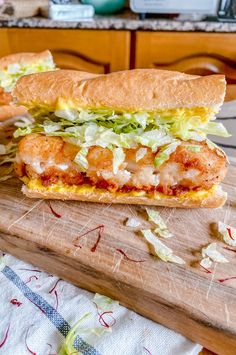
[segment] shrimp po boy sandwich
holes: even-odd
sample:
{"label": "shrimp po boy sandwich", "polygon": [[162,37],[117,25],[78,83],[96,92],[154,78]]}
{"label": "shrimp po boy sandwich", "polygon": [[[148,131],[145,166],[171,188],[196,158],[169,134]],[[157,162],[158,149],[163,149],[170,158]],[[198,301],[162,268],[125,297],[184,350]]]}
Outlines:
{"label": "shrimp po boy sandwich", "polygon": [[16,129],[15,136],[20,139],[15,164],[16,173],[24,182],[23,191],[28,197],[37,198],[87,201],[109,203],[140,204],[180,207],[218,207],[225,203],[226,195],[219,185],[226,175],[227,169],[227,160],[223,151],[206,138],[208,133],[227,137],[228,133],[222,124],[213,121],[223,102],[226,85],[224,75],[215,75],[202,77],[169,71],[150,69],[138,69],[104,75],[100,75],[64,70],[30,75],[19,79],[13,94],[19,105],[24,105],[35,119],[32,125]]}
{"label": "shrimp po boy sandwich", "polygon": [[17,80],[24,75],[33,73],[46,71],[55,69],[55,65],[50,51],[47,50],[39,53],[19,53],[13,54],[0,58],[0,123],[9,119],[25,115],[27,112],[24,106],[15,106],[12,100],[11,92],[16,84]]}

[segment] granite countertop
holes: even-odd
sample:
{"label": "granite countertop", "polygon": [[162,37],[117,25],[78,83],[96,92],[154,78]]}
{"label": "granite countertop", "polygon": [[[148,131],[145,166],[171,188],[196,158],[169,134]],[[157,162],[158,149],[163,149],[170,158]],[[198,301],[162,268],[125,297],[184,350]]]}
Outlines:
{"label": "granite countertop", "polygon": [[64,28],[73,29],[77,28],[80,29],[104,29],[127,30],[138,30],[161,31],[187,31],[214,32],[220,32],[229,33],[236,32],[236,23],[211,21],[187,21],[160,19],[150,19],[140,20],[136,14],[128,12],[119,15],[107,16],[95,16],[92,20],[79,22],[55,21],[47,18],[39,17],[5,20],[0,20],[0,27],[39,28],[59,28],[66,29]]}

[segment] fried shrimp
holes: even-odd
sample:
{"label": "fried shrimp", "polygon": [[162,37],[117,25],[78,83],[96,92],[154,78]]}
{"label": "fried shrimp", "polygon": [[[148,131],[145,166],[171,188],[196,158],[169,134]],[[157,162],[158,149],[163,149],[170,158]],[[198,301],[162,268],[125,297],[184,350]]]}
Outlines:
{"label": "fried shrimp", "polygon": [[[17,157],[15,165],[16,173],[21,177],[25,175],[31,178],[40,179],[44,185],[49,185],[60,181],[69,185],[77,185],[85,183],[112,190],[120,190],[127,191],[131,190],[160,191],[167,195],[178,195],[185,191],[203,189],[210,189],[213,185],[218,184],[224,179],[227,171],[227,163],[226,159],[223,155],[219,155],[216,150],[209,148],[205,142],[182,142],[170,156],[169,159],[158,168],[154,166],[155,155],[150,148],[144,147],[145,148],[141,157],[137,159],[137,153],[141,147],[141,145],[134,149],[124,149],[125,158],[116,175],[113,170],[113,153],[110,149],[97,146],[90,147],[86,158],[88,162],[88,169],[82,173],[80,168],[74,161],[76,154],[80,151],[79,147],[66,142],[61,137],[51,137],[38,134],[31,134],[23,138],[19,144]],[[193,146],[200,147],[196,150],[192,149]]]}

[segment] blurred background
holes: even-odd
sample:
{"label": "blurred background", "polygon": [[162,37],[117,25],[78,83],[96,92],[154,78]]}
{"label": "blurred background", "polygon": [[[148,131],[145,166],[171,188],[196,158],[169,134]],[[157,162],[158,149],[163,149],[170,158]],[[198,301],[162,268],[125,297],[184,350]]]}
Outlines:
{"label": "blurred background", "polygon": [[[234,87],[236,80],[236,50],[235,46],[236,32],[236,17],[233,12],[236,7],[236,1],[202,0],[133,0],[129,1],[121,0],[81,0],[81,2],[71,0],[0,0],[0,57],[11,53],[28,51],[35,52],[47,49],[51,50],[58,66],[62,68],[68,68],[103,73],[132,68],[158,68],[183,71],[187,73],[205,75],[215,73],[225,73],[229,84],[227,97],[236,96],[236,91]],[[220,10],[225,3],[225,11]]]}

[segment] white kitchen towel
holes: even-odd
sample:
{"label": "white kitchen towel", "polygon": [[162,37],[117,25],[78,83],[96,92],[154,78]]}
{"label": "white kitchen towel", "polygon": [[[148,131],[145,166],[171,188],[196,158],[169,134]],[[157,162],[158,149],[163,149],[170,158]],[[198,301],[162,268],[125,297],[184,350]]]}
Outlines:
{"label": "white kitchen towel", "polygon": [[94,294],[74,286],[9,255],[5,255],[1,260],[0,269],[0,354],[9,355],[54,355],[58,354],[68,332],[78,320],[88,312],[92,312],[86,323],[86,328],[97,327],[103,328],[105,324],[112,325],[112,333],[108,332],[96,338],[95,344],[91,345],[78,336],[75,343],[79,354],[92,355],[197,355],[201,349],[200,345],[195,344],[181,335],[139,315],[119,305],[114,309],[112,314],[105,314],[102,323],[93,300]]}

